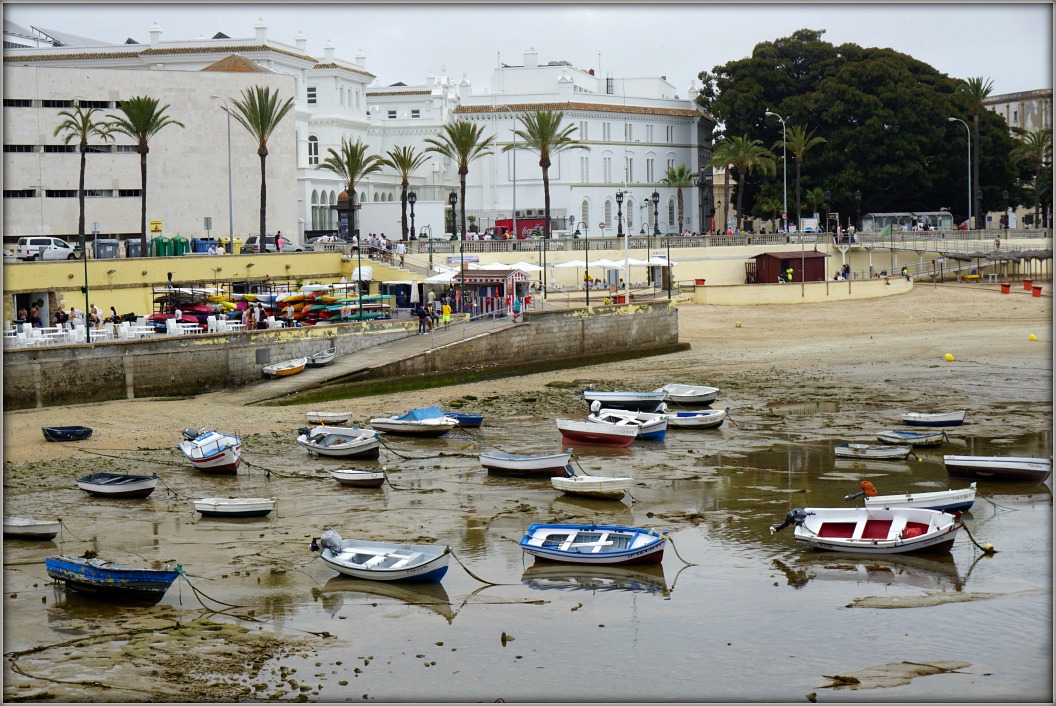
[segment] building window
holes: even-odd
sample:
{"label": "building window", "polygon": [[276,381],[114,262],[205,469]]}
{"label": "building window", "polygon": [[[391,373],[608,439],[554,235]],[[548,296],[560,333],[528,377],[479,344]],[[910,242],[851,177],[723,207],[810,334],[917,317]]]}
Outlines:
{"label": "building window", "polygon": [[650,158],[646,160],[646,182],[651,183],[655,182],[654,167],[654,159]]}
{"label": "building window", "polygon": [[603,135],[602,139],[607,142],[611,140],[611,123],[605,122],[602,126],[603,131]]}
{"label": "building window", "polygon": [[580,183],[586,184],[590,182],[589,171],[589,157],[581,156],[580,159]]}
{"label": "building window", "polygon": [[633,228],[633,213],[635,209],[635,205],[633,199],[629,199],[624,203],[623,213],[625,224],[625,228],[629,233]]}
{"label": "building window", "polygon": [[667,143],[674,143],[674,126],[666,126],[666,139]]}
{"label": "building window", "polygon": [[633,158],[629,157],[625,157],[625,168],[624,183],[630,183],[634,181],[633,166]]}
{"label": "building window", "polygon": [[86,198],[107,198],[112,197],[114,191],[110,190],[102,190],[86,189],[84,193]]}
{"label": "building window", "polygon": [[612,161],[610,157],[604,157],[603,160],[603,182],[608,183],[612,183],[612,168],[611,161]]}
{"label": "building window", "polygon": [[651,143],[653,140],[653,125],[646,125],[646,141]]}
{"label": "building window", "polygon": [[112,104],[108,101],[94,101],[82,100],[78,102],[81,107],[87,109],[93,108],[98,109],[109,109]]}
{"label": "building window", "polygon": [[313,105],[317,104],[317,88],[314,86],[308,86],[306,90],[307,92],[307,105]]}
{"label": "building window", "polygon": [[[585,199],[581,204],[581,210],[580,219],[585,230],[589,229],[589,204]],[[582,234],[586,237],[586,231]]]}
{"label": "building window", "polygon": [[413,119],[418,119],[421,117],[420,113],[420,109],[411,109],[410,113],[410,117]]}
{"label": "building window", "polygon": [[672,224],[676,224],[675,201],[669,198],[668,205],[667,213],[668,230],[669,232],[673,230]]}
{"label": "building window", "polygon": [[579,126],[579,133],[578,139],[583,141],[587,141],[589,139],[588,134],[588,121],[580,121]]}
{"label": "building window", "polygon": [[629,123],[624,123],[625,130],[624,141],[628,143],[633,141],[633,126]]}
{"label": "building window", "polygon": [[140,198],[142,193],[141,189],[118,189],[118,198]]}
{"label": "building window", "polygon": [[604,217],[603,219],[607,226],[614,227],[614,225],[612,222],[612,203],[610,200],[606,200],[604,208]]}
{"label": "building window", "polygon": [[23,152],[31,152],[35,151],[35,145],[5,145],[3,150],[5,153],[10,152],[16,153]]}
{"label": "building window", "polygon": [[74,108],[73,101],[69,100],[55,100],[45,99],[41,101],[41,108]]}
{"label": "building window", "polygon": [[319,144],[317,136],[308,136],[308,165],[319,165]]}
{"label": "building window", "polygon": [[669,159],[668,158],[666,168],[667,166],[667,171],[672,171],[670,170],[674,169],[675,163],[674,159]]}
{"label": "building window", "polygon": [[396,119],[397,117],[397,111],[394,109],[390,109],[387,111],[387,115],[388,119]]}
{"label": "building window", "polygon": [[74,189],[68,189],[64,190],[46,190],[44,195],[48,198],[76,198],[78,194],[78,191]]}
{"label": "building window", "polygon": [[3,107],[32,107],[32,103],[33,103],[31,99],[8,99],[4,98],[3,101]]}
{"label": "building window", "polygon": [[79,150],[77,145],[44,145],[43,149],[44,153],[75,153]]}
{"label": "building window", "polygon": [[34,198],[36,194],[35,189],[25,189],[21,190],[3,190],[3,198]]}
{"label": "building window", "polygon": [[135,145],[113,145],[113,153],[126,154],[138,153],[138,147]]}

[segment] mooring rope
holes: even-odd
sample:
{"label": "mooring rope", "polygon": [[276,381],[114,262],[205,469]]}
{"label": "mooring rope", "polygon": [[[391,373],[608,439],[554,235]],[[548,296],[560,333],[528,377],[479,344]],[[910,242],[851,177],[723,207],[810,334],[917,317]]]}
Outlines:
{"label": "mooring rope", "polygon": [[517,584],[506,584],[489,581],[478,576],[469,569],[454,552],[453,550],[449,550],[451,555],[471,577],[485,584],[493,586],[508,585],[519,585]]}
{"label": "mooring rope", "polygon": [[676,556],[687,566],[698,566],[699,564],[694,563],[686,561],[679,553],[673,539],[666,530],[663,534],[667,535],[666,538],[671,545],[674,551]]}

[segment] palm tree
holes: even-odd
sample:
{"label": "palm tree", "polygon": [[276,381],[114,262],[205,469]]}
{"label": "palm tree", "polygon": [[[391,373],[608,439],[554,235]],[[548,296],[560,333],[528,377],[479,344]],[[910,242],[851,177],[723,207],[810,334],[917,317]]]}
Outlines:
{"label": "palm tree", "polygon": [[1017,144],[1010,153],[1010,159],[1014,162],[1027,162],[1032,169],[1034,175],[1032,182],[1034,187],[1035,205],[1035,228],[1041,228],[1040,212],[1041,206],[1041,177],[1045,169],[1051,170],[1053,150],[1052,129],[1046,129],[1035,131],[1027,131],[1020,128],[1012,128],[1019,139]]}
{"label": "palm tree", "polygon": [[97,137],[105,141],[110,138],[111,124],[96,119],[95,115],[101,109],[93,108],[84,109],[76,102],[74,111],[59,111],[58,116],[65,119],[55,129],[53,135],[58,136],[63,132],[63,144],[68,144],[72,141],[77,140],[80,156],[78,195],[79,205],[78,232],[81,242],[82,258],[87,258],[85,231],[85,189],[86,155],[89,139]]}
{"label": "palm tree", "polygon": [[401,216],[402,240],[408,239],[407,198],[410,174],[430,159],[428,155],[416,153],[415,148],[411,147],[401,146],[388,151],[387,154],[388,158],[380,160],[382,165],[393,169],[401,175]]}
{"label": "palm tree", "polygon": [[726,138],[716,146],[711,158],[705,166],[722,169],[724,174],[724,189],[722,226],[719,230],[723,235],[727,229],[728,220],[730,181],[729,169],[733,152],[733,147],[731,142]]}
{"label": "palm tree", "polygon": [[820,187],[816,187],[808,190],[804,193],[804,200],[808,208],[813,213],[818,213],[825,207],[825,201],[824,190]]}
{"label": "palm tree", "polygon": [[742,206],[743,196],[748,177],[752,171],[757,169],[764,174],[776,173],[776,163],[774,155],[762,145],[761,140],[752,140],[746,135],[738,137],[726,138],[729,142],[729,164],[738,172],[737,209],[738,216],[737,225],[738,232],[743,227],[743,213]]}
{"label": "palm tree", "polygon": [[514,130],[514,134],[523,142],[514,142],[503,147],[504,153],[516,149],[525,149],[538,153],[542,174],[544,197],[544,238],[551,238],[551,222],[549,176],[548,171],[552,163],[552,156],[565,151],[581,149],[590,150],[589,146],[574,139],[571,135],[578,129],[571,125],[561,127],[564,116],[563,111],[538,111],[534,113],[526,113],[519,118],[525,130]]}
{"label": "palm tree", "polygon": [[786,132],[785,139],[775,142],[774,147],[784,145],[787,150],[793,154],[796,165],[796,223],[801,225],[801,205],[800,190],[801,168],[806,152],[816,145],[826,142],[825,138],[813,137],[813,131],[809,131],[805,125],[793,125]]}
{"label": "palm tree", "polygon": [[459,119],[454,122],[445,124],[439,137],[429,137],[424,139],[430,146],[426,148],[426,152],[435,152],[450,159],[457,164],[460,185],[461,207],[460,211],[461,237],[465,239],[466,229],[466,177],[471,162],[484,155],[492,154],[491,149],[495,139],[494,135],[483,139],[484,126],[475,124],[463,119]]}
{"label": "palm tree", "polygon": [[260,158],[261,172],[259,235],[263,243],[266,235],[266,208],[267,204],[266,181],[266,161],[268,154],[267,144],[270,137],[279,124],[294,106],[292,97],[281,103],[278,92],[272,93],[270,87],[254,86],[242,91],[242,99],[232,98],[236,110],[229,111],[235,118],[258,142],[257,154]]}
{"label": "palm tree", "polygon": [[665,176],[661,182],[676,189],[676,193],[678,216],[678,232],[680,235],[683,231],[684,213],[684,204],[683,189],[693,187],[697,175],[685,165],[668,166]]}
{"label": "palm tree", "polygon": [[777,196],[772,195],[766,197],[761,200],[757,201],[756,207],[760,213],[766,214],[771,223],[771,228],[775,233],[777,229],[776,222],[783,207],[782,200]]}
{"label": "palm tree", "polygon": [[[351,236],[355,234],[355,211],[351,206],[355,203],[356,185],[358,181],[369,174],[379,172],[385,163],[380,156],[367,154],[368,147],[357,138],[355,143],[342,137],[340,150],[329,148],[329,156],[316,168],[329,170],[340,176],[345,185],[344,189],[349,196],[350,218],[347,235]],[[403,194],[406,195],[406,181]]]}
{"label": "palm tree", "polygon": [[972,151],[972,168],[974,191],[972,195],[973,203],[973,213],[976,214],[977,226],[979,217],[982,212],[981,197],[981,190],[979,178],[979,164],[981,148],[979,126],[981,112],[986,109],[982,102],[992,93],[993,85],[991,80],[980,77],[972,77],[959,85],[959,92],[966,97],[969,103],[969,112],[972,116],[972,138],[976,149]]}
{"label": "palm tree", "polygon": [[149,140],[167,125],[185,126],[180,122],[164,114],[170,105],[159,107],[158,99],[147,96],[137,96],[118,103],[118,109],[122,112],[122,116],[108,115],[112,120],[109,127],[113,132],[125,134],[135,140],[137,151],[140,155],[141,187],[141,253],[144,257],[147,253],[147,155],[149,151]]}

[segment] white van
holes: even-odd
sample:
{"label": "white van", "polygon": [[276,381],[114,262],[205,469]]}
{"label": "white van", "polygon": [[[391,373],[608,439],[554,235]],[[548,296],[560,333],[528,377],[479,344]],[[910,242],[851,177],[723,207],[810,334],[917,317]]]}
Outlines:
{"label": "white van", "polygon": [[19,260],[64,260],[76,259],[75,249],[62,239],[50,237],[23,237],[18,240],[15,255]]}

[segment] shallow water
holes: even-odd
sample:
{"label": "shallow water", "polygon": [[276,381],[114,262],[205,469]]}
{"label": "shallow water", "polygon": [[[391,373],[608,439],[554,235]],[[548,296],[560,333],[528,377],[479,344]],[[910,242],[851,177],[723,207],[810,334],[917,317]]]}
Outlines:
{"label": "shallow water", "polygon": [[[227,675],[232,682],[268,683],[256,697],[289,700],[299,693],[314,701],[801,701],[812,691],[823,701],[1050,701],[1052,696],[1052,486],[979,483],[980,496],[965,522],[975,540],[999,550],[985,557],[963,531],[946,558],[864,559],[808,551],[793,543],[791,529],[772,536],[768,528],[794,506],[840,506],[866,477],[883,493],[962,487],[968,482],[947,479],[942,453],[1051,455],[1050,433],[989,439],[956,429],[942,449],[924,449],[902,462],[836,462],[824,419],[812,438],[775,432],[765,416],[707,431],[670,430],[664,442],[639,442],[628,449],[577,448],[577,458],[585,472],[634,476],[633,502],[589,501],[560,495],[544,480],[491,477],[482,470],[475,454],[494,449],[526,453],[555,452],[561,442],[551,419],[516,417],[438,439],[386,438],[388,446],[378,464],[308,457],[286,431],[246,441],[246,463],[236,477],[205,476],[178,462],[159,472],[165,485],[144,501],[88,498],[71,483],[50,493],[25,487],[5,499],[6,514],[64,517],[63,542],[5,542],[5,653],[39,644],[58,643],[143,610],[82,599],[49,585],[42,558],[92,547],[108,558],[182,563],[195,587],[210,598],[251,607],[262,628],[291,638],[326,632],[302,652],[267,663],[253,676]],[[534,566],[515,544],[531,521],[594,520],[671,530],[672,543],[659,570]],[[308,551],[309,540],[330,524],[345,536],[421,538],[451,545],[456,558],[440,586],[382,586],[339,578]],[[961,670],[882,689],[826,689],[830,676],[906,661],[969,663]],[[277,512],[264,519],[203,519],[190,509],[189,498],[219,495],[280,498]],[[390,483],[381,489],[350,489],[329,479],[329,469],[386,465]],[[32,657],[33,674],[108,681],[103,666],[71,669],[54,649]],[[143,695],[37,683],[31,685],[67,700],[142,700]],[[155,610],[192,614],[200,606],[190,589],[178,582]],[[879,606],[938,596],[940,603],[915,607],[862,607],[855,602],[870,598]],[[141,461],[124,463],[131,473],[150,468],[152,454],[140,454]],[[812,408],[782,410],[794,416],[838,411]]]}

